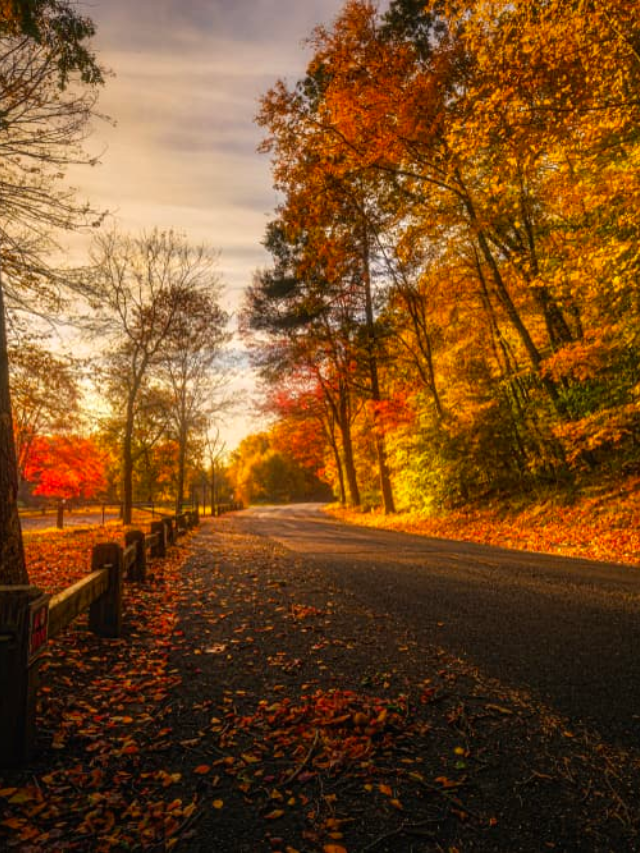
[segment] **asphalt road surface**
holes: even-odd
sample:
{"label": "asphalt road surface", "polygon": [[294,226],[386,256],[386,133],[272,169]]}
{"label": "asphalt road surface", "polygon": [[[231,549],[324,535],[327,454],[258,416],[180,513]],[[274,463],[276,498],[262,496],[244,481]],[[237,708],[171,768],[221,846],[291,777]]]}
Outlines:
{"label": "asphalt road surface", "polygon": [[386,611],[425,645],[436,645],[460,657],[511,689],[524,690],[575,724],[582,723],[596,729],[607,742],[636,748],[640,742],[640,570],[630,567],[343,525],[323,514],[319,505],[308,504],[283,507],[255,507],[236,515],[237,521],[250,533],[268,537],[324,566],[332,581],[352,591],[364,604]]}

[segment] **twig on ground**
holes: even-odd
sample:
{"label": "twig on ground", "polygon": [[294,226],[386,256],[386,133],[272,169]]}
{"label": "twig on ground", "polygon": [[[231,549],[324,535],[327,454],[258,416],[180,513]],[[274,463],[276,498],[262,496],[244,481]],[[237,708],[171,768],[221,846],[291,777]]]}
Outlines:
{"label": "twig on ground", "polygon": [[320,729],[315,729],[315,736],[312,744],[307,754],[301,764],[290,774],[285,779],[282,783],[284,787],[296,779],[310,760],[318,744],[320,736]]}

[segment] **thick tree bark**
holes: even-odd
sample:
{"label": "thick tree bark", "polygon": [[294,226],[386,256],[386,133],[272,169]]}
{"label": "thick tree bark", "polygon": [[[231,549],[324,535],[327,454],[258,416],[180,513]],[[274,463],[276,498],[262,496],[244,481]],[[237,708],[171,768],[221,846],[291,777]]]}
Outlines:
{"label": "thick tree bark", "polygon": [[0,281],[0,585],[25,585],[29,583],[25,559],[17,501],[18,491],[18,471],[14,437],[10,394],[8,354],[4,298]]}
{"label": "thick tree bark", "polygon": [[325,427],[325,434],[332,451],[337,472],[339,488],[339,498],[341,506],[346,506],[347,501],[346,496],[344,470],[342,460],[340,456],[339,449],[336,439],[334,424]]}
{"label": "thick tree bark", "polygon": [[360,506],[361,500],[356,472],[350,426],[345,429],[341,429],[344,459],[344,467],[346,475],[349,494],[349,503],[353,506]]}
{"label": "thick tree bark", "polygon": [[338,477],[339,491],[339,498],[341,506],[346,506],[346,495],[344,473],[342,463],[337,445],[333,442],[332,449]]}

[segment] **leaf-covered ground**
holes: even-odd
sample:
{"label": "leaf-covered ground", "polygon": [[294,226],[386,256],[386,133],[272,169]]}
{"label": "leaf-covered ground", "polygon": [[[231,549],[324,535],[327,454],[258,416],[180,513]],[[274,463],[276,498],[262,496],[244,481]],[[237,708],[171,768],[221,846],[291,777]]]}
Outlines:
{"label": "leaf-covered ground", "polygon": [[26,558],[29,570],[30,583],[39,587],[47,593],[54,594],[73,584],[91,571],[91,556],[93,547],[99,542],[114,541],[123,542],[124,528],[120,524],[101,527],[96,524],[94,527],[75,530],[69,529],[58,531],[52,528],[39,532],[28,532],[23,535]]}
{"label": "leaf-covered ground", "polygon": [[604,482],[588,489],[584,494],[570,502],[563,493],[518,507],[511,507],[504,502],[445,512],[432,516],[417,512],[408,512],[386,517],[378,512],[364,513],[332,508],[331,513],[347,522],[402,531],[443,538],[465,540],[523,550],[536,551],[597,560],[640,565],[640,479],[633,477],[624,481]]}
{"label": "leaf-covered ground", "polygon": [[637,804],[640,776],[637,756],[614,751],[588,731],[577,731],[522,696],[509,693],[438,649],[419,647],[411,634],[384,613],[364,608],[355,597],[330,583],[321,568],[261,539],[243,535],[233,518],[206,522],[165,561],[152,564],[152,578],[142,587],[127,586],[126,636],[116,641],[96,640],[79,623],[53,643],[43,666],[38,754],[25,772],[0,774],[0,849],[24,851],[218,851],[222,853],[356,853],[392,851],[634,851],[640,847]]}

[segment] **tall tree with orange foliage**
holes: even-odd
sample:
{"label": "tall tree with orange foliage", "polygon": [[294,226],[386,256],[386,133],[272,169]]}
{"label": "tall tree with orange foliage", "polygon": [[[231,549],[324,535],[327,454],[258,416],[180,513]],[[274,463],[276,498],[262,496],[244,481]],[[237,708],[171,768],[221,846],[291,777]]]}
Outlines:
{"label": "tall tree with orange foliage", "polygon": [[[385,349],[378,322],[379,304],[374,267],[380,247],[380,210],[370,203],[375,194],[369,185],[376,176],[365,176],[362,169],[350,170],[353,161],[336,142],[334,129],[326,126],[325,108],[327,84],[323,65],[312,65],[306,79],[291,93],[281,82],[265,96],[258,122],[269,131],[262,150],[274,152],[274,174],[276,186],[287,195],[279,213],[292,240],[299,234],[299,267],[296,273],[301,279],[318,264],[322,265],[324,283],[310,276],[315,285],[314,298],[330,303],[336,290],[349,305],[352,328],[352,359],[357,368],[360,395],[373,401],[372,411],[384,396],[380,381],[379,363]],[[374,421],[372,433],[378,462],[380,489],[385,511],[394,512],[393,490],[387,462],[384,435]]]}

